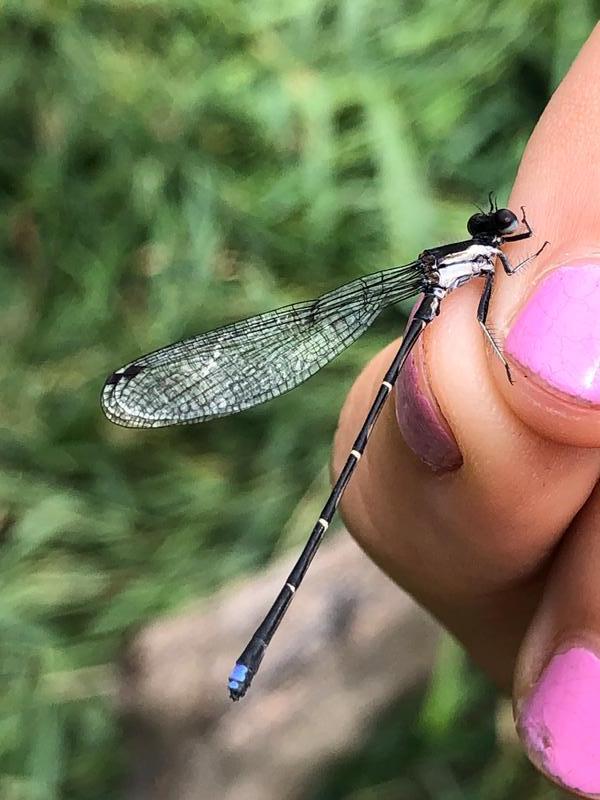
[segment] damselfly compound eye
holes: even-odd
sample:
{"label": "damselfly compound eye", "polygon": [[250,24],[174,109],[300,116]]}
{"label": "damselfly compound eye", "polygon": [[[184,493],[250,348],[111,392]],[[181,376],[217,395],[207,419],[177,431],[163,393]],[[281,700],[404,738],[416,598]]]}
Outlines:
{"label": "damselfly compound eye", "polygon": [[490,228],[490,215],[483,213],[477,213],[470,217],[467,223],[467,229],[470,235],[474,236],[485,232],[489,232]]}
{"label": "damselfly compound eye", "polygon": [[515,214],[511,210],[504,208],[495,212],[493,216],[498,232],[503,235],[512,233],[518,228],[518,220]]}

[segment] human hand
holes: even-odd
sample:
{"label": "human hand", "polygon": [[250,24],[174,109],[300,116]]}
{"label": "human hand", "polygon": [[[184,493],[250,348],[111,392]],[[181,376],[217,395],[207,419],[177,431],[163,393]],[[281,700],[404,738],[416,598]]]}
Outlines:
{"label": "human hand", "polygon": [[[512,688],[519,734],[531,760],[557,782],[585,796],[600,796],[600,487],[600,213],[600,29],[598,25],[548,105],[527,146],[508,207],[516,211],[524,204],[536,238],[505,248],[513,264],[519,262],[548,238],[552,244],[520,274],[508,277],[500,270],[489,316],[503,344],[516,385],[509,385],[503,366],[487,346],[476,319],[480,282],[472,282],[445,299],[440,318],[430,325],[401,374],[396,389],[384,409],[341,507],[348,528],[373,559],[459,638],[475,661],[504,689]],[[371,361],[354,385],[343,408],[334,446],[333,469],[338,473],[399,343],[394,341]]]}

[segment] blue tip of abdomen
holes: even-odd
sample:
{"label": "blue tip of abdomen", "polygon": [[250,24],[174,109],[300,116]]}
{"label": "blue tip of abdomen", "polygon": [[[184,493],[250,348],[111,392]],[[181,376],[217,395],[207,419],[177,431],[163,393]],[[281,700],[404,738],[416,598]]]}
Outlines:
{"label": "blue tip of abdomen", "polygon": [[236,663],[229,677],[230,684],[232,682],[243,683],[247,676],[248,672],[248,668],[242,664]]}
{"label": "blue tip of abdomen", "polygon": [[248,687],[246,682],[249,671],[247,667],[240,663],[236,663],[228,679],[228,688],[231,699],[236,700],[240,699],[245,693]]}

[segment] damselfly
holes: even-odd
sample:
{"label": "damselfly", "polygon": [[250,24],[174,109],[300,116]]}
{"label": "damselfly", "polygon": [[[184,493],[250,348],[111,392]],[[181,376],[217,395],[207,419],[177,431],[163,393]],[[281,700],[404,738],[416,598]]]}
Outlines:
{"label": "damselfly", "polygon": [[277,598],[235,664],[227,683],[232,700],[243,697],[255,676],[265,652],[309,566],[334,515],[346,487],[366,447],[370,433],[410,351],[427,325],[438,315],[442,301],[449,292],[477,277],[485,280],[476,316],[486,337],[512,382],[510,370],[499,345],[486,324],[497,258],[508,275],[513,275],[546,246],[513,267],[500,248],[504,243],[527,239],[533,234],[522,207],[521,233],[518,218],[511,210],[497,207],[490,198],[490,211],[473,214],[466,225],[471,239],[424,250],[414,262],[359,278],[317,298],[271,311],[189,338],[146,355],[111,373],[103,388],[102,403],[105,414],[112,422],[129,427],[156,427],[194,423],[239,412],[278,396],[303,382],[355,341],[371,324],[385,307],[416,295],[422,295],[405,330],[403,341],[390,365],[344,465],[298,559]]}

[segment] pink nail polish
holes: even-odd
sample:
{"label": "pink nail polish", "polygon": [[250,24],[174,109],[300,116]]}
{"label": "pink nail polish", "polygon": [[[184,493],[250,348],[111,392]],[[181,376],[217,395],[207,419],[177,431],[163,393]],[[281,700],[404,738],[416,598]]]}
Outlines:
{"label": "pink nail polish", "polygon": [[534,373],[548,387],[587,403],[600,404],[600,262],[591,260],[561,267],[547,275],[535,290],[513,324],[506,340],[505,351],[510,360],[517,362],[527,374]]}
{"label": "pink nail polish", "polygon": [[585,647],[573,647],[565,652],[555,655],[549,663],[529,696],[523,703],[517,725],[522,740],[532,760],[546,773],[570,789],[592,796],[600,795],[600,659]]}
{"label": "pink nail polish", "polygon": [[421,380],[412,353],[401,371],[396,387],[395,398],[397,421],[405,442],[418,457],[435,472],[446,472],[460,467],[463,462],[462,456],[452,433],[430,391],[421,384]]}

